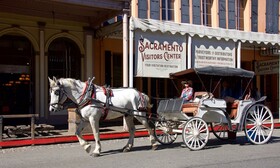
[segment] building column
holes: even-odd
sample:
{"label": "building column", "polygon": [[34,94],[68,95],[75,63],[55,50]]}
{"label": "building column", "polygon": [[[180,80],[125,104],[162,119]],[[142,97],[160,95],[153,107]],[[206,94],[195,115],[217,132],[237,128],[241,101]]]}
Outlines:
{"label": "building column", "polygon": [[88,34],[85,37],[86,43],[85,50],[86,48],[85,56],[86,62],[85,60],[86,66],[86,70],[85,75],[86,79],[88,78],[92,78],[93,76],[93,52],[92,47],[93,49],[93,44],[92,39],[93,41],[92,35]]}
{"label": "building column", "polygon": [[[129,67],[128,62],[128,20],[127,11],[124,11],[123,18],[123,87],[128,87],[128,65]],[[128,129],[126,122],[123,116],[123,130],[127,131]]]}
{"label": "building column", "polygon": [[237,68],[241,68],[241,41],[238,41],[237,48]]}
{"label": "building column", "polygon": [[38,51],[36,51],[35,58],[35,87],[34,85],[35,89],[35,114],[39,114],[41,117],[40,108],[40,64],[39,66],[40,62],[40,52]]}
{"label": "building column", "polygon": [[48,77],[44,75],[48,73],[46,72],[45,74],[45,48],[44,44],[45,46],[44,40],[45,42],[45,33],[43,29],[41,28],[39,32],[39,46],[40,48],[39,55],[40,53],[39,58],[39,92],[40,98],[39,107],[39,111],[40,117],[45,117],[46,115],[45,106],[46,108],[47,102],[46,104],[47,99],[44,99],[48,96],[46,95],[45,94],[45,90],[47,90],[46,87],[45,83],[46,83],[48,79],[45,79]]}
{"label": "building column", "polygon": [[[279,111],[278,109],[279,113],[279,123],[280,121],[280,76],[279,78],[280,74],[280,64],[278,64],[279,66],[278,79],[278,95],[279,93],[278,97],[278,101]],[[279,63],[280,62],[280,58],[279,56],[278,59]],[[280,56],[280,54],[278,55]]]}
{"label": "building column", "polygon": [[190,69],[191,67],[191,66],[192,58],[191,60],[192,56],[191,58],[192,48],[191,49],[192,45],[192,38],[189,34],[188,36],[188,45],[187,58],[188,64],[187,65],[187,69]]}
{"label": "building column", "polygon": [[124,12],[123,17],[123,87],[128,87],[128,65],[129,67],[128,62],[128,19],[127,12]]}
{"label": "building column", "polygon": [[134,69],[133,64],[133,47],[134,35],[133,30],[129,30],[129,87],[133,87],[133,67]]}

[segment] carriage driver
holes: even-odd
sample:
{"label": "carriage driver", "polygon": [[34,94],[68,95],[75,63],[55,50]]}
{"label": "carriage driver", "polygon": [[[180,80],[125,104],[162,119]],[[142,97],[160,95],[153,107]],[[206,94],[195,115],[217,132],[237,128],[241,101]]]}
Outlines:
{"label": "carriage driver", "polygon": [[182,81],[181,83],[184,87],[181,94],[182,95],[179,97],[184,99],[184,103],[186,103],[190,101],[191,99],[192,101],[193,95],[192,81],[190,80],[186,80],[188,81]]}

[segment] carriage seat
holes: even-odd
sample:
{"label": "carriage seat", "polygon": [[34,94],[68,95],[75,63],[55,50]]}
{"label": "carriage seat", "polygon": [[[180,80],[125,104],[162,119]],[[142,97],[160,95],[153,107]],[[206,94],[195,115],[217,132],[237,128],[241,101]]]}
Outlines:
{"label": "carriage seat", "polygon": [[232,103],[230,102],[227,103],[227,107],[226,111],[227,111],[231,119],[234,119],[237,115],[237,110],[239,102],[240,101],[236,100]]}
{"label": "carriage seat", "polygon": [[207,94],[207,92],[195,92],[192,102],[189,102],[182,105],[182,112],[187,114],[189,116],[194,116],[196,115],[199,103],[197,102],[195,102],[193,101],[197,99],[195,98],[201,98],[202,95]]}

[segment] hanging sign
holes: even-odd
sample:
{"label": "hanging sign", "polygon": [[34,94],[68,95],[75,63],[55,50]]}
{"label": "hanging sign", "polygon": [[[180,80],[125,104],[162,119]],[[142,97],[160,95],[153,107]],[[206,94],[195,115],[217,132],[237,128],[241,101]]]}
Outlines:
{"label": "hanging sign", "polygon": [[279,60],[277,59],[272,59],[274,60],[259,61],[255,62],[255,74],[258,75],[272,74],[276,74],[279,73]]}
{"label": "hanging sign", "polygon": [[216,66],[231,67],[235,67],[236,62],[235,57],[235,43],[233,42],[228,42],[220,40],[220,41],[214,39],[202,38],[194,38],[193,43],[193,47],[192,54],[194,57],[194,61],[195,67],[203,67],[211,65]]}
{"label": "hanging sign", "polygon": [[135,76],[140,77],[169,78],[169,74],[180,71],[186,69],[186,37],[178,34],[173,35],[173,34],[157,32],[149,32],[151,31],[144,32],[136,29],[135,34],[135,45],[136,51],[135,68]]}

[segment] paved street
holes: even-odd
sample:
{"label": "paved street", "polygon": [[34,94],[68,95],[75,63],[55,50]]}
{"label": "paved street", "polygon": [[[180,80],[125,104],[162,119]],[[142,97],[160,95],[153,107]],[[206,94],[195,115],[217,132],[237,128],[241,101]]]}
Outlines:
{"label": "paved street", "polygon": [[127,153],[123,153],[119,150],[126,144],[127,139],[107,140],[102,140],[102,156],[95,158],[91,157],[80,147],[78,143],[72,143],[51,145],[33,146],[14,148],[1,149],[0,154],[0,168],[47,168],[83,168],[92,167],[97,168],[112,167],[155,168],[205,168],[230,167],[234,168],[238,167],[255,168],[272,168],[279,167],[280,163],[280,129],[276,129],[274,132],[273,137],[270,143],[263,145],[253,145],[247,142],[243,132],[238,133],[236,140],[223,142],[216,139],[211,132],[208,144],[203,150],[197,151],[191,151],[183,145],[181,137],[180,135],[174,144],[166,146],[160,145],[158,150],[154,151],[150,150],[149,142],[147,137],[139,138],[135,138],[135,146],[133,151]]}

